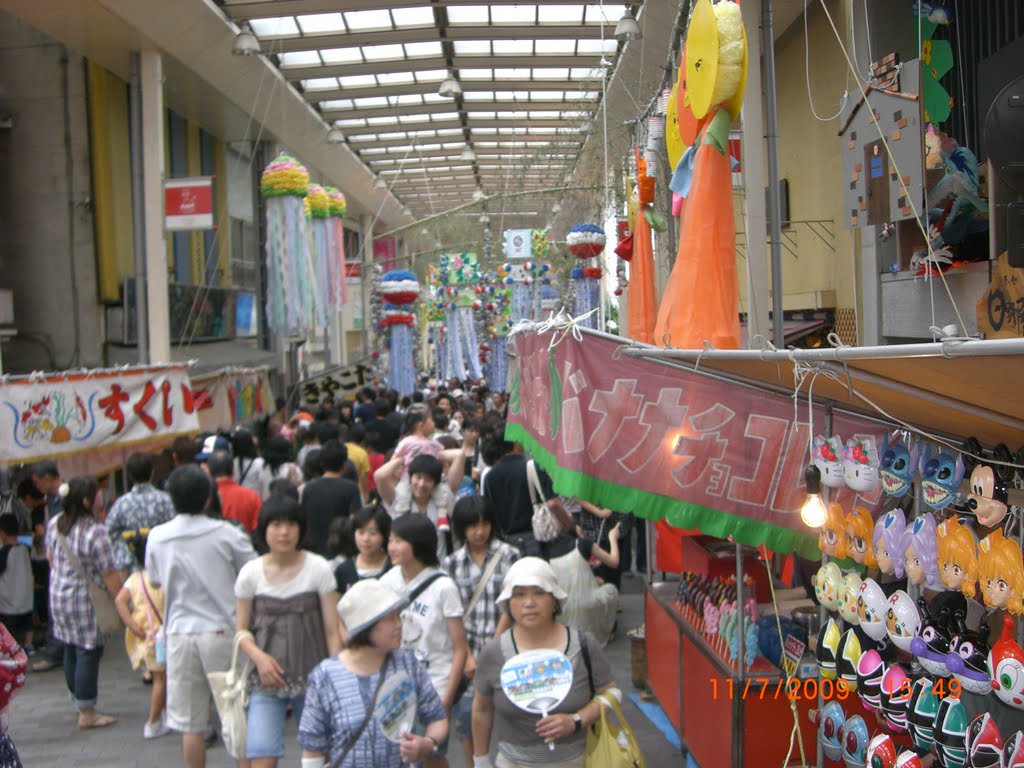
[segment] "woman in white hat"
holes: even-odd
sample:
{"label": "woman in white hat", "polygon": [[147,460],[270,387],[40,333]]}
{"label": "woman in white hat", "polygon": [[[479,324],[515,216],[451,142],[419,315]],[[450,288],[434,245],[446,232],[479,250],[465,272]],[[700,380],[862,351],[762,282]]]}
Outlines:
{"label": "woman in white hat", "polygon": [[[550,565],[539,558],[527,557],[519,560],[510,568],[497,601],[499,606],[511,616],[513,627],[487,643],[477,659],[472,716],[474,768],[492,768],[490,757],[492,733],[498,738],[495,768],[514,768],[543,765],[552,768],[583,768],[587,728],[599,719],[599,705],[593,696],[616,686],[611,670],[599,646],[590,635],[560,624],[556,619],[567,594],[559,584]],[[573,674],[571,689],[562,702],[545,718],[520,709],[504,694],[500,682],[500,672],[506,661],[522,651],[548,649],[564,653],[571,662]]]}
{"label": "woman in white hat", "polygon": [[[426,671],[411,651],[400,650],[402,635],[401,612],[407,601],[375,579],[364,579],[352,586],[338,604],[338,614],[348,633],[347,645],[339,654],[320,663],[310,675],[297,739],[303,749],[302,768],[321,768],[326,765],[339,768],[393,768],[422,761],[448,737],[448,724],[445,711]],[[381,687],[403,675],[415,690],[415,720],[426,725],[424,736],[406,732],[397,743],[388,738],[374,711]]]}

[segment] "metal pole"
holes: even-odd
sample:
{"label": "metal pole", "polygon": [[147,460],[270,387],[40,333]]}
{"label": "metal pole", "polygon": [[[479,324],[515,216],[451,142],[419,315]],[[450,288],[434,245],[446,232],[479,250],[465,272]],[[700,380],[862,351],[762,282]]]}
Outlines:
{"label": "metal pole", "polygon": [[[139,52],[131,51],[131,77],[129,90],[130,104],[130,155],[132,186],[132,233],[135,271],[134,282],[136,346],[139,364],[149,364],[148,329],[146,311],[146,259],[145,214],[143,175],[143,160],[142,107]],[[127,302],[127,294],[122,299]],[[123,286],[128,286],[127,280]]]}
{"label": "metal pole", "polygon": [[773,0],[762,0],[762,47],[765,93],[765,103],[768,175],[768,216],[770,243],[771,267],[773,342],[777,348],[784,349],[783,304],[783,284],[781,256],[781,202],[779,198],[778,140],[776,79],[774,49]]}

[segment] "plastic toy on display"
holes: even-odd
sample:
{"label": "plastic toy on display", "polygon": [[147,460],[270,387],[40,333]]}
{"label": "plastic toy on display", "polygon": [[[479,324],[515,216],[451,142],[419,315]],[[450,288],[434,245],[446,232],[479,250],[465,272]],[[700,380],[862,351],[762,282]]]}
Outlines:
{"label": "plastic toy on display", "polygon": [[934,519],[930,513],[923,513],[906,527],[903,543],[905,571],[910,583],[919,586],[936,587],[939,581],[937,554],[936,528]]}
{"label": "plastic toy on display", "polygon": [[857,669],[857,691],[865,708],[870,711],[877,710],[880,706],[881,683],[885,673],[886,667],[879,653],[873,649],[864,652],[858,662]]}
{"label": "plastic toy on display", "polygon": [[898,755],[895,766],[895,768],[924,768],[920,758],[915,752],[909,751],[904,751]]}
{"label": "plastic toy on display", "polygon": [[860,575],[854,571],[844,577],[838,600],[838,611],[844,622],[851,625],[859,624],[860,620],[857,611],[857,601],[862,581]]}
{"label": "plastic toy on display", "polygon": [[857,670],[859,661],[862,655],[862,650],[859,638],[852,628],[845,631],[842,636],[836,652],[836,666],[837,678],[846,683],[847,690],[852,691],[856,690],[858,682]]}
{"label": "plastic toy on display", "polygon": [[1024,564],[1019,546],[1017,542],[1004,536],[1003,532],[997,529],[982,540],[978,547],[978,574],[985,605],[991,608],[1004,609],[1013,614],[1020,615],[1024,610],[1022,599],[1024,592]]}
{"label": "plastic toy on display", "polygon": [[1003,752],[1003,761],[1002,768],[1024,768],[1024,732],[1018,730],[1007,739],[1004,745]]}
{"label": "plastic toy on display", "polygon": [[887,575],[894,575],[898,578],[903,578],[904,564],[902,553],[903,539],[906,527],[906,522],[904,512],[898,508],[888,512],[876,521],[873,534],[873,546],[879,569]]}
{"label": "plastic toy on display", "polygon": [[908,593],[902,590],[898,590],[891,595],[888,600],[889,606],[886,613],[886,628],[889,638],[898,649],[910,653],[913,638],[919,633],[921,625],[921,619],[916,605]]}
{"label": "plastic toy on display", "polygon": [[987,659],[987,671],[992,683],[993,692],[1003,703],[1015,709],[1024,709],[1024,651],[1014,638],[1014,621],[1008,616],[1004,616],[1004,625],[999,640],[992,646]]}
{"label": "plastic toy on display", "polygon": [[891,738],[888,734],[878,734],[871,739],[866,751],[866,765],[872,768],[895,768],[897,756],[897,750]]}
{"label": "plastic toy on display", "polygon": [[946,697],[941,699],[936,717],[934,729],[934,740],[939,762],[944,768],[963,768],[966,761],[966,751],[965,742],[967,726],[967,716],[959,697]]}
{"label": "plastic toy on display", "polygon": [[839,606],[840,593],[843,587],[843,578],[842,573],[837,564],[831,562],[820,567],[818,571],[811,579],[817,601],[829,611],[837,611]]}
{"label": "plastic toy on display", "polygon": [[865,507],[856,506],[846,516],[846,552],[856,563],[872,568],[878,567],[872,542],[874,523],[870,513]]}
{"label": "plastic toy on display", "polygon": [[979,523],[987,527],[999,525],[1008,513],[1008,491],[1006,482],[998,469],[991,465],[982,463],[975,466],[970,477],[970,492],[967,503],[967,507],[971,513],[977,516]]}
{"label": "plastic toy on display", "polygon": [[1002,768],[1003,741],[997,725],[989,713],[982,713],[974,718],[968,727],[965,739],[965,746],[967,754],[966,765],[972,768]]}
{"label": "plastic toy on display", "polygon": [[945,608],[936,616],[929,612],[926,603],[922,597],[918,602],[922,620],[918,635],[911,640],[910,649],[925,671],[939,677],[948,677],[950,673],[946,663],[951,638],[950,625],[950,612]]}
{"label": "plastic toy on display", "polygon": [[826,520],[819,533],[818,545],[820,550],[831,557],[842,558],[847,556],[845,545],[846,541],[845,518],[842,508],[837,502],[830,502],[827,506]]}
{"label": "plastic toy on display", "polygon": [[967,598],[975,598],[978,575],[977,542],[974,532],[961,523],[955,515],[939,524],[936,531],[938,563],[943,584],[950,590],[960,590]]}
{"label": "plastic toy on display", "polygon": [[888,601],[883,590],[873,579],[867,578],[862,581],[857,603],[860,625],[864,631],[872,640],[879,641],[886,637],[887,628],[886,623],[886,616],[888,609]]}
{"label": "plastic toy on display", "polygon": [[837,624],[833,619],[829,618],[819,632],[815,652],[821,676],[827,679],[835,679],[837,674],[837,654],[842,636]]}
{"label": "plastic toy on display", "polygon": [[826,756],[830,760],[837,761],[841,759],[842,754],[841,731],[846,718],[842,708],[838,701],[833,700],[826,703],[821,710],[817,713],[818,737]]}
{"label": "plastic toy on display", "polygon": [[929,507],[938,510],[943,509],[954,500],[959,491],[965,472],[965,467],[962,455],[958,454],[955,458],[949,454],[939,452],[933,455],[931,446],[926,444],[922,452],[920,467],[922,498]]}
{"label": "plastic toy on display", "polygon": [[833,488],[842,488],[845,484],[842,460],[843,443],[841,437],[835,436],[828,438],[820,435],[814,438],[812,456],[814,465],[819,469],[822,485]]}
{"label": "plastic toy on display", "polygon": [[947,656],[946,665],[955,679],[959,681],[964,690],[977,694],[988,694],[992,689],[991,679],[987,669],[987,658],[990,650],[988,640],[989,625],[983,621],[978,631],[971,631],[966,629],[964,617],[958,613],[957,620],[957,632],[950,640],[950,652]]}
{"label": "plastic toy on display", "polygon": [[874,437],[869,436],[862,438],[852,438],[846,442],[842,454],[844,476],[847,487],[858,492],[868,492],[873,491],[879,486],[879,472],[880,462]]}
{"label": "plastic toy on display", "polygon": [[879,472],[883,489],[890,497],[902,497],[910,490],[913,478],[917,471],[918,457],[918,444],[914,443],[911,448],[907,447],[906,442],[893,435],[890,442],[890,437],[887,433],[883,439],[880,468]]}
{"label": "plastic toy on display", "polygon": [[931,678],[924,677],[916,680],[912,687],[907,709],[907,729],[915,746],[920,749],[930,751],[934,744],[934,726],[939,707],[940,700],[935,691],[935,685]]}
{"label": "plastic toy on display", "polygon": [[880,710],[887,725],[894,733],[903,733],[907,727],[908,706],[911,692],[911,681],[903,668],[896,663],[887,668],[882,680],[880,698]]}
{"label": "plastic toy on display", "polygon": [[840,739],[842,746],[842,758],[846,768],[863,768],[866,760],[866,752],[869,736],[867,726],[862,716],[858,715],[853,715],[844,722],[840,734]]}

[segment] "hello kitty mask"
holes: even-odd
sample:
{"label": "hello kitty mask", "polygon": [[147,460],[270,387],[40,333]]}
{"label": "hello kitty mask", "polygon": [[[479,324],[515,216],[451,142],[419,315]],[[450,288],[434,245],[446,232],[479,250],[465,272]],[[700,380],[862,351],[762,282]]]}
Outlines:
{"label": "hello kitty mask", "polygon": [[820,435],[815,437],[813,445],[813,464],[820,472],[822,485],[833,488],[842,488],[845,482],[842,459],[843,445],[842,440],[838,435],[828,438]]}
{"label": "hello kitty mask", "polygon": [[845,483],[851,490],[862,492],[870,492],[876,490],[879,484],[879,473],[880,461],[874,436],[868,436],[860,438],[852,438],[847,441],[842,452],[842,461]]}

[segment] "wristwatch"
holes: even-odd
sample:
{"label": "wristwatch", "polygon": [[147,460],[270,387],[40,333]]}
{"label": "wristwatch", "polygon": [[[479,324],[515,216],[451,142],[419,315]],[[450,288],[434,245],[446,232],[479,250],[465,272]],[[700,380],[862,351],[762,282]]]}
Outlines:
{"label": "wristwatch", "polygon": [[572,717],[574,724],[574,733],[579,733],[582,728],[583,724],[583,720],[579,713],[573,713]]}

